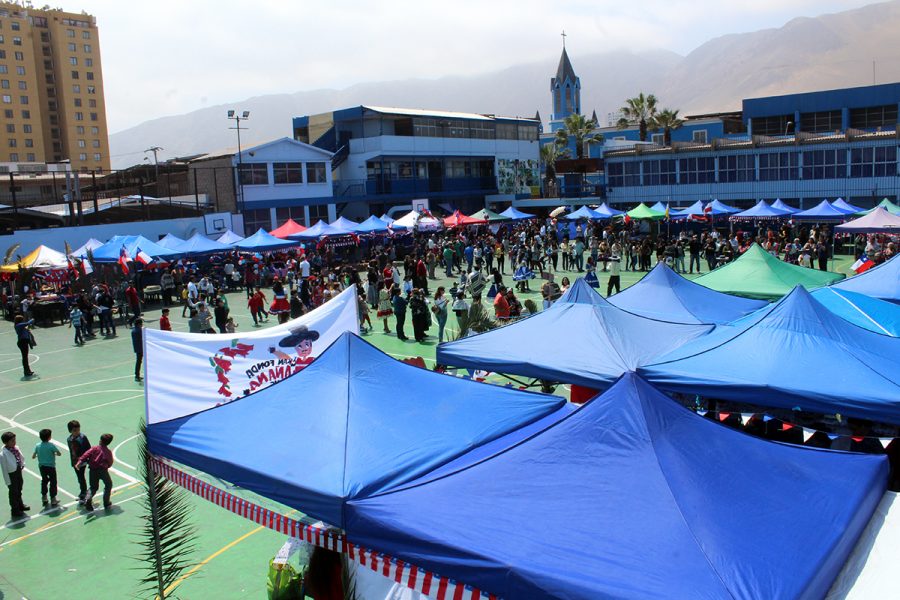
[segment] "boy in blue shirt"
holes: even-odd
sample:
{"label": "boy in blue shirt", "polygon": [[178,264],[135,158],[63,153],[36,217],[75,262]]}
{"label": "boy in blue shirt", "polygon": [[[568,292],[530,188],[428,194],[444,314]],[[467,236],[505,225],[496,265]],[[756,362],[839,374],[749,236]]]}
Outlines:
{"label": "boy in blue shirt", "polygon": [[82,319],[83,314],[76,304],[70,313],[70,327],[74,328],[75,332],[74,343],[77,345],[83,345],[84,343]]}
{"label": "boy in blue shirt", "polygon": [[42,505],[48,506],[48,486],[49,490],[50,500],[49,504],[56,508],[59,504],[57,498],[57,487],[56,456],[61,456],[59,449],[50,441],[52,433],[50,429],[42,429],[39,433],[40,441],[35,447],[32,458],[38,460],[39,469],[41,477],[41,485]]}

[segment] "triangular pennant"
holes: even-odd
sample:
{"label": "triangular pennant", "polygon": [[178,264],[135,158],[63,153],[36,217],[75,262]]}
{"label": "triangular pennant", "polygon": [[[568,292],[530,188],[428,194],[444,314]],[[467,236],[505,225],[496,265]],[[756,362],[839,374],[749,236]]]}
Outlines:
{"label": "triangular pennant", "polygon": [[786,422],[782,422],[781,426],[781,430],[783,431],[787,431],[793,428],[794,426],[793,424]]}
{"label": "triangular pennant", "polygon": [[751,413],[742,413],[741,416],[741,421],[743,426],[746,426],[753,417],[754,415]]}
{"label": "triangular pennant", "polygon": [[879,440],[881,444],[885,449],[890,445],[893,440],[893,438],[879,438]]}
{"label": "triangular pennant", "polygon": [[723,422],[728,419],[731,415],[731,413],[727,412],[721,412],[718,414],[718,418],[720,422]]}
{"label": "triangular pennant", "polygon": [[816,433],[815,430],[812,430],[804,427],[803,430],[803,442],[805,443]]}
{"label": "triangular pennant", "polygon": [[772,420],[774,418],[769,415],[765,414],[767,415],[763,415],[763,420],[764,422],[768,422]]}
{"label": "triangular pennant", "polygon": [[697,410],[697,414],[701,416],[705,416],[706,415],[708,411],[704,409],[699,409],[701,410]]}
{"label": "triangular pennant", "polygon": [[864,436],[852,436],[851,439],[853,442],[860,443],[865,439]]}
{"label": "triangular pennant", "polygon": [[839,438],[840,436],[837,434],[827,434],[828,438],[832,441],[833,441]]}

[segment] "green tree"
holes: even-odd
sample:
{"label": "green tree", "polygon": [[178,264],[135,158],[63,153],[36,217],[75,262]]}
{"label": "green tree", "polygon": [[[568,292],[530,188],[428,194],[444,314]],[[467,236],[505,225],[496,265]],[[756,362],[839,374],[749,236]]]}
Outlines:
{"label": "green tree", "polygon": [[547,181],[553,181],[556,177],[555,164],[558,159],[569,157],[569,149],[559,145],[558,140],[544,145],[540,149],[540,158],[545,170],[545,177]]}
{"label": "green tree", "polygon": [[655,124],[658,129],[662,129],[664,134],[664,145],[671,146],[671,137],[672,131],[679,128],[683,125],[684,121],[678,117],[679,110],[666,108],[660,111],[655,118]]}
{"label": "green tree", "polygon": [[648,129],[656,129],[657,106],[657,98],[652,94],[646,95],[641,91],[637,97],[626,99],[625,104],[620,110],[623,116],[617,123],[618,129],[622,129],[635,125],[639,125],[639,137],[640,141],[646,141]]}
{"label": "green tree", "polygon": [[563,148],[568,148],[569,138],[574,138],[576,150],[576,157],[580,159],[584,158],[585,145],[602,142],[604,137],[595,131],[597,127],[597,123],[591,119],[579,114],[572,114],[565,118],[563,128],[557,131],[556,144]]}

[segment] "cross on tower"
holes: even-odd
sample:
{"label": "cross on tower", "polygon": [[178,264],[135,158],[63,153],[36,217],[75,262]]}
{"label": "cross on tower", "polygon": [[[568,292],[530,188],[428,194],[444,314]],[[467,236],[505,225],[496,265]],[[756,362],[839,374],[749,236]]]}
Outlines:
{"label": "cross on tower", "polygon": [[567,36],[567,35],[563,29],[561,36],[563,40],[563,47],[565,50],[565,39]]}

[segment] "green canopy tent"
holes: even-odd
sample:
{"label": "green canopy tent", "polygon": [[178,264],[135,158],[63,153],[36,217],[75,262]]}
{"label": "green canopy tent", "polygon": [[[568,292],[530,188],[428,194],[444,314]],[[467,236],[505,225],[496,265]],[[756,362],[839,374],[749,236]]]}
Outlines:
{"label": "green canopy tent", "polygon": [[900,206],[892,202],[886,198],[885,198],[875,207],[871,209],[861,211],[854,214],[857,216],[862,216],[867,215],[871,213],[877,209],[875,208],[881,207],[885,209],[892,214],[896,215],[900,215]]}
{"label": "green canopy tent", "polygon": [[767,252],[760,246],[755,243],[734,261],[694,280],[694,282],[717,291],[745,297],[770,300],[779,298],[788,293],[796,286],[800,285],[810,290],[827,285],[844,278],[843,274],[797,266],[780,260]]}
{"label": "green canopy tent", "polygon": [[665,212],[655,210],[647,206],[641,202],[638,206],[626,212],[626,215],[632,219],[639,220],[647,219],[648,220],[662,220],[665,216]]}
{"label": "green canopy tent", "polygon": [[472,214],[471,218],[488,221],[488,223],[498,223],[512,220],[509,218],[489,210],[485,208],[478,211]]}

